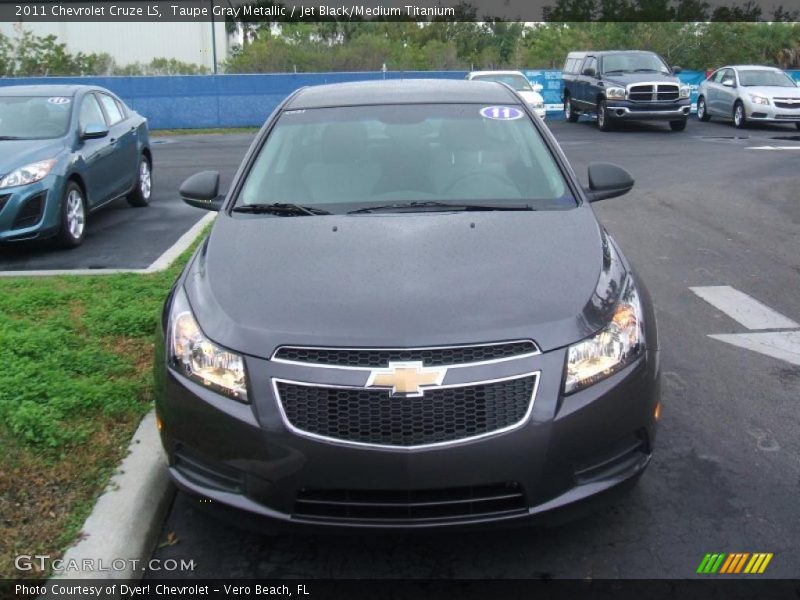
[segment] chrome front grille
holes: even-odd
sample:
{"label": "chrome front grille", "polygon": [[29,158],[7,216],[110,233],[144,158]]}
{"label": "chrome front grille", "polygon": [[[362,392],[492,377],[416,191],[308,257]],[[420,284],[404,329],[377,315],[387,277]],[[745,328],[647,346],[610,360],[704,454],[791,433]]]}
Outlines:
{"label": "chrome front grille", "polygon": [[800,110],[800,99],[778,98],[773,99],[774,104],[777,108],[795,110]]}
{"label": "chrome front grille", "polygon": [[671,83],[644,83],[642,84],[632,84],[628,86],[628,100],[635,102],[667,102],[679,100],[680,92],[679,85]]}
{"label": "chrome front grille", "polygon": [[394,397],[390,390],[313,384],[279,379],[273,379],[273,387],[285,424],[297,434],[322,440],[359,445],[408,449],[449,444],[508,431],[522,425],[528,418],[532,409],[539,376],[537,372],[497,380],[428,388],[422,396]]}
{"label": "chrome front grille", "polygon": [[485,362],[515,359],[539,353],[537,346],[531,340],[520,340],[506,342],[440,347],[405,348],[332,348],[281,346],[274,353],[272,359],[276,361],[322,366],[371,369],[389,366],[389,362],[414,361],[422,362],[427,366],[443,366],[464,365]]}

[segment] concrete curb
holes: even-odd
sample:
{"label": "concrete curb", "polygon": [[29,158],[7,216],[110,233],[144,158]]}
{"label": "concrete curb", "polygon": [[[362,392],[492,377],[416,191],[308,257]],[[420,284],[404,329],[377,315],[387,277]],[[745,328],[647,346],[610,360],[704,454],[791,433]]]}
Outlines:
{"label": "concrete curb", "polygon": [[[174,488],[168,476],[165,457],[156,427],[155,411],[151,410],[142,420],[129,445],[129,451],[83,525],[80,540],[65,552],[63,562],[66,569],[73,565],[93,564],[94,570],[68,570],[53,574],[52,580],[73,579],[140,579],[156,543],[162,523],[174,494]],[[116,569],[124,563],[118,559],[125,559],[124,568]]]}

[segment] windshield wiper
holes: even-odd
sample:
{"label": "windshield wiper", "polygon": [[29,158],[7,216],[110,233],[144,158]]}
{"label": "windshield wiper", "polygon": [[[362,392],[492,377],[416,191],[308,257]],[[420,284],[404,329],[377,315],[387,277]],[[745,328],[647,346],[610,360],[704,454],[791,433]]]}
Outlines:
{"label": "windshield wiper", "polygon": [[650,68],[638,68],[640,69],[635,69],[633,72],[637,73],[642,72],[654,72],[664,74],[670,74],[662,70]]}
{"label": "windshield wiper", "polygon": [[256,214],[267,214],[298,215],[328,215],[333,214],[328,211],[320,208],[288,203],[258,203],[256,204],[246,204],[237,206],[232,209],[233,212]]}
{"label": "windshield wiper", "polygon": [[435,201],[427,201],[423,202],[393,203],[391,204],[365,207],[349,211],[347,214],[354,214],[407,209],[426,209],[430,208],[448,211],[492,211],[496,210],[503,211],[528,210],[535,210],[531,206],[524,204],[487,204],[465,203],[450,203]]}
{"label": "windshield wiper", "polygon": [[18,136],[0,135],[0,140],[18,140],[25,139],[25,138]]}
{"label": "windshield wiper", "polygon": [[607,70],[603,72],[604,75],[614,73],[622,73],[629,72],[629,70],[625,69],[614,69],[612,70]]}

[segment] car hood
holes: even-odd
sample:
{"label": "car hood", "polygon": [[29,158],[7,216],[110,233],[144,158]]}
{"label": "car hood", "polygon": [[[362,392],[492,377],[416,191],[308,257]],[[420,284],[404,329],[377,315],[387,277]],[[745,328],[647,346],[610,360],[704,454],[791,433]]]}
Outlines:
{"label": "car hood", "polygon": [[535,104],[543,102],[543,98],[541,94],[537,92],[533,91],[521,91],[517,93],[529,104]]}
{"label": "car hood", "polygon": [[742,88],[746,93],[764,96],[770,98],[776,97],[783,98],[793,98],[800,99],[800,88],[794,87],[766,86],[747,86]]}
{"label": "car hood", "polygon": [[46,140],[0,140],[0,176],[31,163],[57,157],[65,148],[63,139],[48,139]]}
{"label": "car hood", "polygon": [[572,210],[535,212],[443,213],[307,217],[233,217],[221,214],[185,276],[184,285],[195,316],[208,338],[244,354],[267,357],[280,345],[403,347],[532,339],[545,351],[580,340],[602,328],[610,318],[624,272],[621,261],[587,205]]}
{"label": "car hood", "polygon": [[603,76],[603,81],[607,84],[616,84],[624,87],[630,84],[646,82],[669,83],[674,83],[680,85],[680,80],[676,77],[650,72],[652,73],[633,73],[606,75]]}

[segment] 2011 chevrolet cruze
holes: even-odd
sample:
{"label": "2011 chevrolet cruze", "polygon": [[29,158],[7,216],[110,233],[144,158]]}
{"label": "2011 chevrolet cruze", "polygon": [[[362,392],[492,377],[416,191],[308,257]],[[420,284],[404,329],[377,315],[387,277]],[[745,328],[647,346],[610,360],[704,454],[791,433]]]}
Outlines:
{"label": "2011 chevrolet cruze", "polygon": [[192,205],[220,211],[215,223],[167,298],[156,347],[157,417],[172,477],[181,489],[223,505],[284,522],[339,527],[420,528],[519,520],[577,502],[638,477],[649,463],[660,404],[656,323],[647,291],[612,239],[597,222],[589,202],[626,193],[634,182],[619,166],[598,163],[589,167],[589,188],[582,188],[550,133],[515,91],[499,83],[421,80],[330,85],[299,90],[281,104],[256,137],[226,197],[218,196],[219,174],[206,171],[184,182],[180,195]]}

